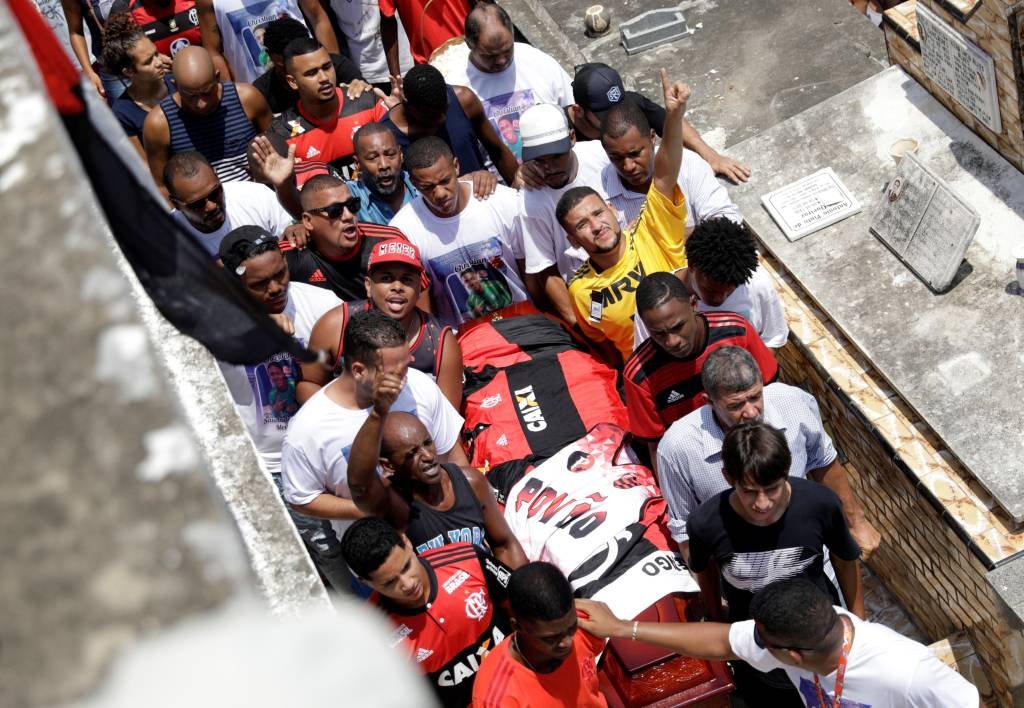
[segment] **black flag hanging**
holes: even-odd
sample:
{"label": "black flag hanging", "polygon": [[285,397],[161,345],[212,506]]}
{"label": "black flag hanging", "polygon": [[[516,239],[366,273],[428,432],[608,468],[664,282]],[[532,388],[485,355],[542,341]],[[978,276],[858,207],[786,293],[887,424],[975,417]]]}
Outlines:
{"label": "black flag hanging", "polygon": [[234,364],[256,364],[282,351],[306,362],[317,357],[280,329],[246,293],[238,280],[214,263],[205,249],[172,219],[156,189],[124,139],[121,127],[93,90],[83,87],[82,80],[58,40],[31,0],[9,0],[9,4],[33,53],[54,104],[59,113],[117,243],[158,310],[175,328],[206,346],[217,359]]}

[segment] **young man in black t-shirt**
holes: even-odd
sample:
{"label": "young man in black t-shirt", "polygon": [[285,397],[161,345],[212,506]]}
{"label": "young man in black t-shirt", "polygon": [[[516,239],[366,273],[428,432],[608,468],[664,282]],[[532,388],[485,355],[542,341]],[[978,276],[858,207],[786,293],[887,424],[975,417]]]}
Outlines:
{"label": "young man in black t-shirt", "polygon": [[[730,623],[749,619],[749,606],[754,594],[772,582],[793,577],[805,577],[838,600],[834,587],[824,573],[823,547],[827,549],[848,609],[861,618],[865,617],[859,562],[860,548],[851,536],[837,495],[824,485],[787,476],[792,460],[784,434],[763,422],[743,422],[731,428],[725,436],[722,451],[723,473],[731,488],[708,500],[688,517],[690,568],[696,573],[705,607],[712,620],[723,620],[719,580],[723,581]],[[773,705],[803,705],[783,675],[778,682],[780,695],[773,698]],[[756,690],[762,693],[777,684],[766,678],[767,686],[759,685]],[[736,681],[743,689],[746,671],[740,668]]]}
{"label": "young man in black t-shirt", "polygon": [[280,248],[285,254],[293,280],[331,289],[343,300],[350,301],[366,298],[364,279],[367,273],[369,257],[374,245],[391,239],[408,240],[400,230],[394,227],[359,222],[357,215],[360,207],[360,198],[352,196],[344,180],[332,175],[318,175],[306,181],[299,195],[303,211],[302,218],[309,240],[306,249],[296,249],[283,240]]}
{"label": "young man in black t-shirt", "polygon": [[405,651],[427,677],[441,704],[447,706],[466,706],[470,703],[475,677],[484,656],[510,634],[511,628],[505,608],[511,571],[485,551],[469,543],[459,543],[428,550],[417,557],[409,540],[380,518],[366,517],[354,522],[346,531],[341,542],[343,556],[353,571],[375,591],[370,601],[386,613],[394,626],[391,645]]}

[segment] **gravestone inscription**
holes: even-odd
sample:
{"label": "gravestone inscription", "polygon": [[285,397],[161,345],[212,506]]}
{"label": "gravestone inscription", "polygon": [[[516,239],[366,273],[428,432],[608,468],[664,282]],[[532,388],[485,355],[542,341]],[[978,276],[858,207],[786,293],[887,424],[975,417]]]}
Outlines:
{"label": "gravestone inscription", "polygon": [[901,162],[896,176],[883,193],[870,230],[912,271],[934,292],[943,292],[948,288],[956,275],[965,253],[980,225],[980,217],[974,209],[912,155],[907,155]]}
{"label": "gravestone inscription", "polygon": [[917,20],[925,75],[952,96],[954,100],[980,120],[984,125],[997,134],[1001,131],[995,64],[991,56],[980,49],[922,4],[917,4]]}

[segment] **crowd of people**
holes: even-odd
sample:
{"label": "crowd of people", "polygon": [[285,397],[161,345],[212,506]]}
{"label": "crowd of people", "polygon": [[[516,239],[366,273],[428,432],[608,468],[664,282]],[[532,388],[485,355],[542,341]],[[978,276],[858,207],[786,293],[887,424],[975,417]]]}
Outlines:
{"label": "crowd of people", "polygon": [[[264,469],[276,482],[315,566],[331,590],[366,598],[394,624],[393,642],[428,677],[441,703],[454,706],[607,705],[598,674],[606,638],[654,643],[690,656],[732,661],[738,691],[750,706],[973,706],[979,702],[974,687],[934,659],[925,648],[865,619],[860,563],[882,542],[854,494],[812,395],[780,381],[775,354],[789,334],[779,297],[758,261],[755,240],[721,180],[746,181],[749,169],[712,149],[684,118],[691,90],[662,69],[660,102],[628,90],[614,67],[585,63],[570,76],[550,55],[520,40],[507,10],[493,2],[390,0],[374,3],[298,0],[63,0],[74,49],[90,82],[105,96],[183,230],[197,240],[283,330],[323,356],[301,364],[284,352],[254,366],[220,363],[223,376]],[[616,618],[601,602],[582,599],[578,578],[518,535],[503,506],[548,504],[544,521],[572,502],[538,492],[499,503],[487,466],[473,465],[467,445],[465,334],[482,323],[526,314],[547,314],[594,363],[618,376],[631,464],[645,464],[655,476],[622,484],[649,487],[668,511],[655,521],[697,583],[708,623],[654,624]],[[513,392],[525,430],[557,434],[568,422],[542,412],[532,384]],[[463,35],[469,57],[438,70],[429,60]],[[585,524],[590,503],[572,507],[560,526]],[[568,473],[588,475],[586,453],[572,453]],[[519,474],[542,462],[534,454]]]}

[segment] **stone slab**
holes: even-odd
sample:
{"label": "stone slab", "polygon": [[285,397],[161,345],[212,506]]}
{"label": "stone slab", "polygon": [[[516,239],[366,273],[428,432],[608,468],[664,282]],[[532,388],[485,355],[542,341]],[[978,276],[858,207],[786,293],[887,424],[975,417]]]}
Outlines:
{"label": "stone slab", "polygon": [[[834,322],[865,353],[901,396],[920,414],[1018,524],[1024,519],[1024,478],[1019,469],[1024,455],[1024,298],[1016,294],[1013,249],[1024,240],[1024,176],[975,135],[899,67],[893,67],[731,149],[732,154],[752,165],[752,181],[729,190],[767,249],[780,260]],[[921,143],[916,157],[972,204],[983,221],[965,257],[970,267],[961,282],[944,295],[935,295],[869,232],[875,200],[896,172],[888,150],[897,139],[912,137]],[[794,243],[787,240],[760,204],[760,196],[824,167],[831,167],[866,206],[861,213]]]}
{"label": "stone slab", "polygon": [[917,9],[918,30],[925,74],[996,134],[1002,130],[999,108],[999,100],[996,88],[995,62],[991,57],[922,4]]}
{"label": "stone slab", "polygon": [[897,175],[876,201],[875,216],[870,228],[897,256],[935,292],[945,292],[953,283],[967,249],[980,225],[980,217],[971,205],[954,192],[938,177],[909,153],[900,162]]}

